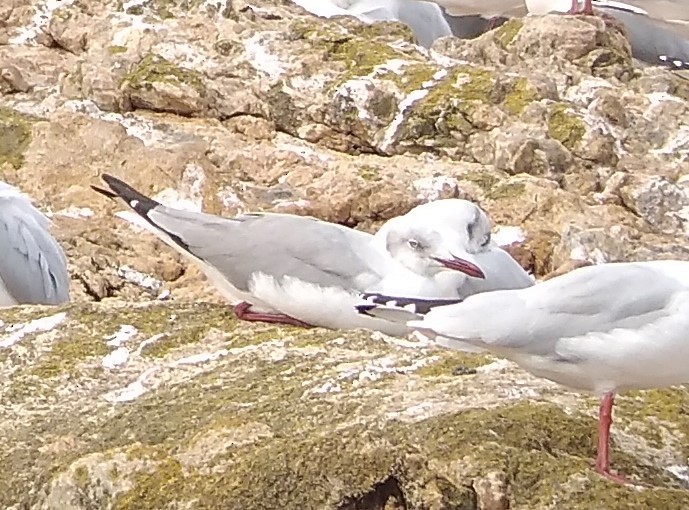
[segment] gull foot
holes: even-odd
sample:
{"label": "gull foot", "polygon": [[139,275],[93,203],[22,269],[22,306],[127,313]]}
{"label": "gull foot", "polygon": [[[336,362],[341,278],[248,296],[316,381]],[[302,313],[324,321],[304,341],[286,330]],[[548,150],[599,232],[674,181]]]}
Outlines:
{"label": "gull foot", "polygon": [[597,466],[594,470],[602,476],[615,483],[622,485],[639,485],[639,483],[631,480],[620,474],[615,474],[611,473],[608,469],[604,469]]}
{"label": "gull foot", "polygon": [[578,0],[572,0],[572,6],[567,13],[573,15],[594,15],[593,8],[591,0],[584,0],[584,6],[580,9],[578,4]]}
{"label": "gull foot", "polygon": [[242,302],[234,306],[235,315],[241,320],[291,325],[297,327],[310,328],[314,326],[284,314],[274,313],[250,312],[252,305],[246,302]]}

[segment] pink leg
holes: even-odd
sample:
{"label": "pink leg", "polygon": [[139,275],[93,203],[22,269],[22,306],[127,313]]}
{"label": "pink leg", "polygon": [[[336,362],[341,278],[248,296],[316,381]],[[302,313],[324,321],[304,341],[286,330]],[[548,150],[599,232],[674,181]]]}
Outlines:
{"label": "pink leg", "polygon": [[499,18],[500,17],[491,17],[488,21],[487,25],[486,26],[486,32],[496,28]]}
{"label": "pink leg", "polygon": [[293,326],[311,328],[311,325],[289,316],[282,314],[251,312],[250,310],[252,305],[246,302],[242,302],[234,306],[235,315],[241,320],[291,325]]}
{"label": "pink leg", "polygon": [[601,400],[599,411],[598,447],[595,468],[597,472],[612,481],[621,484],[629,484],[631,482],[622,476],[610,473],[609,452],[609,433],[612,422],[612,410],[614,402],[614,393],[610,392],[605,394]]}
{"label": "pink leg", "polygon": [[567,14],[578,14],[593,15],[592,0],[584,0],[584,5],[582,9],[579,9],[578,0],[572,0],[570,9]]}

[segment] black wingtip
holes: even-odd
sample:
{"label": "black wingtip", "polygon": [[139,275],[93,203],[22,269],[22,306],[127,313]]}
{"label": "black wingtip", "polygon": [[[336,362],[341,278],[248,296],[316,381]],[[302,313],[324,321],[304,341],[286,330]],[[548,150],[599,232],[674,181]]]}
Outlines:
{"label": "black wingtip", "polygon": [[101,177],[109,187],[111,191],[100,189],[92,186],[93,189],[111,198],[118,197],[124,201],[139,214],[145,217],[154,208],[162,204],[144,195],[123,181],[109,174],[103,174]]}
{"label": "black wingtip", "polygon": [[90,185],[91,189],[111,199],[117,199],[118,195],[115,193],[109,190],[104,189],[94,185]]}
{"label": "black wingtip", "polygon": [[358,313],[362,315],[365,315],[370,317],[374,317],[374,315],[370,313],[369,312],[377,307],[379,305],[373,304],[362,304],[358,305],[354,305]]}
{"label": "black wingtip", "polygon": [[431,311],[433,308],[457,304],[462,302],[463,298],[444,298],[434,299],[391,296],[373,292],[363,292],[358,297],[367,302],[355,306],[360,313],[365,315],[374,316],[368,312],[377,307],[382,306],[404,308],[413,305],[414,309],[409,311],[417,314],[424,315]]}
{"label": "black wingtip", "polygon": [[672,70],[685,70],[689,69],[689,60],[681,58],[674,57],[670,55],[659,55],[658,58],[660,65],[668,68]]}
{"label": "black wingtip", "polygon": [[123,181],[109,174],[102,174],[101,177],[105,183],[109,186],[110,190],[103,189],[92,185],[91,188],[100,193],[110,198],[119,198],[150,224],[164,233],[175,243],[185,250],[190,251],[189,246],[181,237],[156,223],[149,215],[150,211],[162,204],[142,194],[132,187]]}

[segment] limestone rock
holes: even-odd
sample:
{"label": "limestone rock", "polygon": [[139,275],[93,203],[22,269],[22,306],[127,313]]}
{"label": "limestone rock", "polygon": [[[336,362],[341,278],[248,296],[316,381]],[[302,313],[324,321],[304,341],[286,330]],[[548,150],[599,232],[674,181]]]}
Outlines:
{"label": "limestone rock", "polygon": [[[3,404],[0,408],[0,505],[4,508],[58,509],[195,507],[240,509],[373,508],[504,510],[545,509],[564,503],[569,508],[684,508],[689,502],[683,483],[673,475],[687,458],[684,436],[689,430],[685,409],[689,402],[686,388],[620,396],[617,401],[613,458],[617,468],[656,487],[638,490],[613,485],[593,473],[596,399],[568,394],[560,388],[487,356],[473,357],[367,333],[299,329],[237,323],[224,305],[181,303],[134,304],[113,302],[5,310],[0,331],[0,394]],[[456,365],[469,363],[477,369],[473,375],[451,375]]]}

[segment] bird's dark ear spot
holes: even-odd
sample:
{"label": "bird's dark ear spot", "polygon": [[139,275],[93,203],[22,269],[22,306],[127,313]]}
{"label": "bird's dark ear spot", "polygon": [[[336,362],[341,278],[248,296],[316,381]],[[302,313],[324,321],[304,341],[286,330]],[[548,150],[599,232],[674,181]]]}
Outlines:
{"label": "bird's dark ear spot", "polygon": [[468,223],[466,228],[467,230],[468,237],[469,239],[473,239],[475,229],[476,229],[480,220],[480,212],[477,207],[476,209],[472,221]]}

